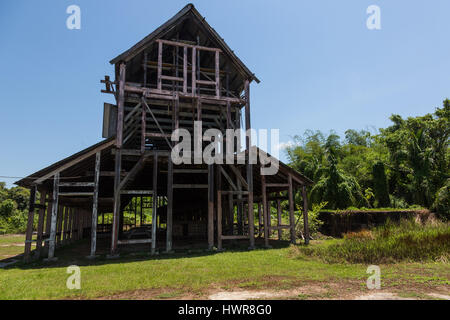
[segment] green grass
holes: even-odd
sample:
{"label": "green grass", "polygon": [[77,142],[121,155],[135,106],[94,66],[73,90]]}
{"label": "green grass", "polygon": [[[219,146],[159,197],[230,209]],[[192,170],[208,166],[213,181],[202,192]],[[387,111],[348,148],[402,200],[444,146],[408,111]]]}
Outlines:
{"label": "green grass", "polygon": [[[25,235],[21,234],[16,234],[12,235],[0,235],[0,260],[4,259],[8,257],[18,255],[24,252],[24,246],[23,246],[25,239]],[[32,249],[34,249],[36,243],[32,243]]]}
{"label": "green grass", "polygon": [[401,261],[439,261],[448,262],[450,255],[450,224],[435,222],[432,224],[422,225],[410,220],[404,220],[398,224],[388,223],[371,231],[364,230],[356,233],[349,233],[345,235],[343,240],[329,242],[325,245],[321,246],[304,248],[299,251],[299,255],[314,256],[319,257],[326,262],[334,263],[338,262],[361,263],[391,263]]}
{"label": "green grass", "polygon": [[[99,259],[94,261],[83,259],[76,260],[60,256],[59,262],[47,264],[40,261],[30,265],[19,264],[0,270],[0,299],[47,299],[70,298],[94,298],[126,293],[134,292],[133,298],[139,290],[156,292],[152,298],[164,298],[177,297],[186,294],[195,297],[204,297],[208,290],[234,290],[238,289],[253,290],[267,289],[274,290],[283,290],[313,284],[323,286],[327,291],[319,296],[329,298],[339,296],[341,288],[346,291],[350,287],[358,291],[365,290],[366,273],[367,265],[357,264],[328,264],[316,259],[306,257],[299,259],[296,254],[298,247],[292,246],[268,250],[240,251],[231,251],[214,254],[201,254],[189,255],[183,254],[138,257],[125,256],[118,260]],[[425,264],[399,264],[382,266],[383,287],[394,287],[414,284],[423,286],[448,285],[449,280],[448,265],[441,263],[429,263]],[[81,266],[81,290],[69,290],[66,286],[67,276],[66,267],[73,264]],[[327,246],[322,243],[312,243],[313,248]],[[416,278],[419,274],[428,279],[425,284],[422,278]]]}

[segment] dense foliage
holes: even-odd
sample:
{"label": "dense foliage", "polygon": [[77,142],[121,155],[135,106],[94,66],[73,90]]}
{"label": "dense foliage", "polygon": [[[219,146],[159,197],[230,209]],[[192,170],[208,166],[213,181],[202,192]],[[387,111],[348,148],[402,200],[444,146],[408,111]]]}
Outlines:
{"label": "dense foliage", "polygon": [[333,132],[327,135],[319,131],[306,131],[304,135],[294,137],[296,144],[286,150],[291,166],[316,182],[309,192],[312,204],[327,202],[327,209],[344,209],[350,206],[375,208],[384,207],[404,208],[417,205],[433,209],[443,217],[449,220],[450,214],[450,156],[449,147],[450,125],[450,100],[445,100],[442,108],[437,108],[433,114],[405,119],[398,115],[391,115],[392,125],[373,134],[367,131],[347,130],[343,139]]}
{"label": "dense foliage", "polygon": [[29,190],[21,187],[13,187],[9,189],[5,187],[5,183],[0,181],[0,234],[7,233],[24,232],[26,229],[28,208],[29,194],[30,196]]}

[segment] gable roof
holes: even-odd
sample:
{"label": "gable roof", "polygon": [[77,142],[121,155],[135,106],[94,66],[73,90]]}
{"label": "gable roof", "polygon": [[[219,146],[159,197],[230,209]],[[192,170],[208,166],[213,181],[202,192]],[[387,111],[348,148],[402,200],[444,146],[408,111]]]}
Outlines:
{"label": "gable roof", "polygon": [[128,61],[143,51],[148,44],[157,39],[162,37],[181,21],[182,21],[184,17],[190,14],[199,21],[196,21],[203,26],[210,34],[213,39],[218,43],[220,48],[247,77],[250,81],[255,80],[258,84],[260,81],[235,54],[231,49],[214,29],[207,23],[205,18],[197,11],[193,4],[188,4],[174,16],[165,23],[129,49],[110,61],[111,64],[116,64],[121,61]]}

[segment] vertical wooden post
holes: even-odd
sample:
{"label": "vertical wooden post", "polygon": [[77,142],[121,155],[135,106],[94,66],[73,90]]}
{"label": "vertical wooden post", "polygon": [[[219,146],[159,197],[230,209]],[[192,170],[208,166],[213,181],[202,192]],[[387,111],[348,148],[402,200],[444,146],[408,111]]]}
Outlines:
{"label": "vertical wooden post", "polygon": [[56,239],[56,246],[60,246],[61,245],[62,235],[63,217],[64,213],[64,206],[60,205],[61,206],[58,206],[57,226]]}
{"label": "vertical wooden post", "polygon": [[26,235],[25,245],[24,258],[25,261],[29,261],[29,257],[30,255],[32,242],[33,228],[35,209],[36,187],[37,186],[34,186],[30,188],[29,209],[27,226]]}
{"label": "vertical wooden post", "polygon": [[48,195],[48,203],[46,212],[46,216],[45,221],[46,219],[45,226],[45,236],[46,240],[44,243],[45,252],[48,252],[50,235],[51,220],[52,214],[52,209],[53,201],[52,203],[53,195],[51,191]]}
{"label": "vertical wooden post", "polygon": [[35,254],[35,258],[39,258],[41,253],[42,247],[43,236],[44,226],[44,222],[46,207],[46,197],[47,193],[46,190],[41,189],[40,192],[40,203],[39,214],[37,232],[36,249]]}
{"label": "vertical wooden post", "polygon": [[192,50],[192,86],[192,96],[194,97],[196,94],[196,69],[197,59],[196,61],[197,52],[195,47],[193,47]]}
{"label": "vertical wooden post", "polygon": [[217,193],[217,234],[218,250],[221,251],[222,249],[222,194],[220,190]]}
{"label": "vertical wooden post", "polygon": [[268,206],[267,195],[267,189],[264,175],[261,175],[261,181],[262,195],[263,209],[264,215],[263,213],[264,219],[264,239],[265,247],[269,248],[269,225],[268,220],[270,219],[270,215]]}
{"label": "vertical wooden post", "polygon": [[245,115],[246,137],[246,148],[248,157],[247,170],[248,196],[248,213],[249,227],[250,245],[250,249],[254,249],[254,222],[253,199],[253,167],[250,161],[251,157],[250,155],[251,143],[251,137],[250,132],[251,128],[250,105],[250,84],[249,80],[246,80],[244,85],[245,91]]}
{"label": "vertical wooden post", "polygon": [[187,56],[188,50],[187,46],[184,46],[183,49],[183,93],[186,94],[187,94],[188,75],[187,76],[188,72],[187,63],[188,65]]}
{"label": "vertical wooden post", "polygon": [[147,85],[147,72],[148,56],[148,52],[146,51],[144,51],[144,59],[143,57],[144,62],[143,69],[143,87],[146,87]]}
{"label": "vertical wooden post", "polygon": [[220,53],[221,52],[217,51],[215,53],[215,78],[216,96],[218,98],[220,98],[221,95],[220,90]]}
{"label": "vertical wooden post", "polygon": [[119,231],[119,226],[120,204],[120,192],[119,187],[120,183],[121,163],[121,149],[116,149],[115,160],[115,168],[114,191],[114,207],[113,218],[112,233],[111,252],[111,256],[115,256],[117,252],[118,235]]}
{"label": "vertical wooden post", "polygon": [[234,233],[234,209],[233,198],[233,194],[230,193],[228,196],[228,233],[229,235],[233,235]]}
{"label": "vertical wooden post", "polygon": [[77,235],[76,240],[80,240],[81,238],[81,217],[80,210],[78,207],[75,212],[76,228]]}
{"label": "vertical wooden post", "polygon": [[54,254],[56,243],[56,227],[58,210],[59,204],[58,206],[59,194],[58,196],[59,190],[59,173],[56,173],[54,177],[53,191],[52,212],[51,217],[50,236],[49,241],[48,260],[50,260],[54,259]]}
{"label": "vertical wooden post", "polygon": [[173,165],[170,153],[168,159],[168,172],[167,181],[168,179],[167,186],[167,220],[166,227],[167,225],[166,236],[166,252],[168,253],[172,251],[172,244],[173,246],[172,238],[173,216]]}
{"label": "vertical wooden post", "polygon": [[69,227],[69,241],[71,244],[74,240],[74,208],[71,208],[70,211],[69,222],[70,220]]}
{"label": "vertical wooden post", "polygon": [[303,186],[302,188],[303,206],[304,226],[305,244],[309,245],[309,241],[310,235],[309,235],[308,216],[308,204],[307,197],[306,186]]}
{"label": "vertical wooden post", "polygon": [[[277,222],[279,228],[282,224],[282,213],[281,206],[281,202],[278,198],[277,203]],[[282,238],[282,230],[280,229],[278,229],[278,240],[281,240]]]}
{"label": "vertical wooden post", "polygon": [[117,148],[121,148],[122,147],[123,139],[123,128],[124,110],[125,88],[126,71],[126,67],[124,63],[121,63],[120,65],[119,84],[119,88],[117,101],[118,109],[117,131],[116,138],[116,144]]}
{"label": "vertical wooden post", "polygon": [[158,183],[158,154],[159,153],[155,152],[153,162],[153,185],[152,206],[152,235],[151,250],[151,254],[155,254],[156,252],[156,234],[157,228],[156,230],[157,224],[157,209],[158,203],[157,205]]}
{"label": "vertical wooden post", "polygon": [[94,177],[94,184],[93,205],[92,212],[91,235],[91,246],[90,257],[95,257],[96,249],[97,232],[98,214],[98,198],[99,188],[100,168],[101,156],[101,152],[97,152],[96,155]]}
{"label": "vertical wooden post", "polygon": [[157,80],[157,88],[160,92],[162,89],[162,77],[161,79],[162,73],[162,60],[163,44],[162,42],[158,42],[158,61]]}
{"label": "vertical wooden post", "polygon": [[145,105],[142,105],[141,122],[141,153],[143,154],[145,151],[146,131],[146,109]]}
{"label": "vertical wooden post", "polygon": [[62,244],[65,245],[66,245],[68,240],[69,226],[69,221],[70,207],[66,207],[66,208],[64,216],[64,226],[63,231],[64,229],[63,238]]}
{"label": "vertical wooden post", "polygon": [[261,202],[258,202],[258,227],[259,225],[258,232],[258,236],[261,237],[262,235],[262,217]]}
{"label": "vertical wooden post", "polygon": [[[214,246],[214,166],[212,165],[208,165],[208,250],[212,250]],[[217,218],[217,222],[219,225],[219,218]],[[219,210],[219,203],[218,201],[218,206],[217,210]]]}
{"label": "vertical wooden post", "polygon": [[290,173],[288,176],[288,183],[289,187],[288,191],[289,203],[289,214],[290,222],[291,244],[295,244],[296,241],[295,226],[294,207],[295,203],[293,187],[292,176]]}

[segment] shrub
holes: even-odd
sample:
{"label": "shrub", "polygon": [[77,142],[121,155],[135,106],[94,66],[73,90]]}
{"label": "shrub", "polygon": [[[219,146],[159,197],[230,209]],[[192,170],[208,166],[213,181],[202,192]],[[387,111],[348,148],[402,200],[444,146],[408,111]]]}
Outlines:
{"label": "shrub", "polygon": [[435,210],[439,217],[445,221],[449,221],[450,219],[450,182],[447,182],[447,185],[438,190],[436,194],[436,199],[433,205],[433,209]]}
{"label": "shrub", "polygon": [[447,261],[450,254],[450,224],[435,221],[432,223],[422,224],[411,220],[403,220],[399,223],[393,223],[388,221],[385,225],[369,231],[365,230],[361,232],[346,234],[342,241],[327,246],[323,246],[304,248],[301,252],[306,255],[317,256],[327,262],[374,263],[389,263],[403,260],[410,261]]}

